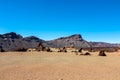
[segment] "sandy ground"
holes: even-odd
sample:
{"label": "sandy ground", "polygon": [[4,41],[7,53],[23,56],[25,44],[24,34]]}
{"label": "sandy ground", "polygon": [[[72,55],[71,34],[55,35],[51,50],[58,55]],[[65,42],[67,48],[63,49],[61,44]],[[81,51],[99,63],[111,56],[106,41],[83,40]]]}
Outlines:
{"label": "sandy ground", "polygon": [[90,56],[82,56],[76,55],[73,53],[60,53],[54,52],[50,53],[44,52],[6,52],[4,53],[0,53],[0,80],[120,80],[120,54],[119,52],[115,53],[107,53],[107,57],[102,57],[98,56],[97,57],[98,53],[92,53],[92,55]]}

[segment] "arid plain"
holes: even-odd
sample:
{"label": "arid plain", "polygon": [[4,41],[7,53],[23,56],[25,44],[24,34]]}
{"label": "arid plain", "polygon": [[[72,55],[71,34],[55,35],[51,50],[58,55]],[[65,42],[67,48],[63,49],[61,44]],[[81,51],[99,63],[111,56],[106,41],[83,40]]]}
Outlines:
{"label": "arid plain", "polygon": [[62,51],[61,53],[57,52],[3,52],[5,53],[0,53],[0,80],[119,80],[120,78],[120,52],[106,53],[107,55],[106,57],[98,56],[98,52],[93,52],[92,51],[91,56],[76,55],[74,52],[63,53]]}

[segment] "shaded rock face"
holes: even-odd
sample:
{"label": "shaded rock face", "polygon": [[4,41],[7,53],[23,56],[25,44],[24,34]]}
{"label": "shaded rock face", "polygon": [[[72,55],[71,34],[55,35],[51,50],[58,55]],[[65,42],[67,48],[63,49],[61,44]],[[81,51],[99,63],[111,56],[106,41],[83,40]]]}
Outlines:
{"label": "shaded rock face", "polygon": [[2,52],[2,46],[0,46],[0,52]]}
{"label": "shaded rock face", "polygon": [[0,48],[0,52],[6,52],[1,48]]}
{"label": "shaded rock face", "polygon": [[61,48],[65,46],[74,46],[76,48],[81,48],[82,46],[82,48],[86,47],[90,47],[90,44],[86,41],[84,40],[80,34],[76,34],[71,36],[66,37],[62,37],[54,40],[48,41],[47,42],[49,46],[50,47]]}

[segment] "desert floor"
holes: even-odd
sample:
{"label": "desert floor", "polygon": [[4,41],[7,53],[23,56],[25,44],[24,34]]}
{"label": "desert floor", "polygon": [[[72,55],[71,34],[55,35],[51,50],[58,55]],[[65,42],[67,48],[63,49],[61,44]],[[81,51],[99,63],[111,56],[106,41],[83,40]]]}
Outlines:
{"label": "desert floor", "polygon": [[6,52],[4,53],[0,53],[0,80],[120,80],[120,54],[119,52],[113,53],[107,53],[107,57],[103,57],[97,56],[98,54],[97,52],[91,54],[93,55],[89,56],[85,56],[75,55],[75,53],[62,53],[54,52],[50,53],[44,52]]}

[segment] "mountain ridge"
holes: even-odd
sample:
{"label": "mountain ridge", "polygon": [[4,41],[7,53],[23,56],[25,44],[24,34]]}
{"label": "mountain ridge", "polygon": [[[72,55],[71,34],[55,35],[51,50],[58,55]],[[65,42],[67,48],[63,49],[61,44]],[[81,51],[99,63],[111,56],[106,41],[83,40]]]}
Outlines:
{"label": "mountain ridge", "polygon": [[89,42],[83,39],[81,35],[80,34],[76,34],[64,37],[62,37],[55,39],[47,41],[46,41],[35,36],[33,36],[23,37],[22,35],[18,34],[17,34],[14,32],[9,32],[11,33],[0,34],[0,48],[4,49],[6,51],[12,51],[22,48],[28,49],[29,48],[36,48],[40,42],[41,43],[46,47],[50,47],[59,48],[66,46],[74,46],[76,48],[82,48],[97,47],[116,47],[120,46],[120,44],[114,44],[102,42]]}

